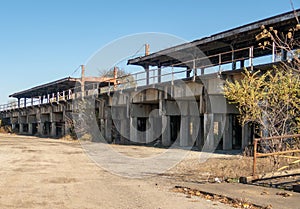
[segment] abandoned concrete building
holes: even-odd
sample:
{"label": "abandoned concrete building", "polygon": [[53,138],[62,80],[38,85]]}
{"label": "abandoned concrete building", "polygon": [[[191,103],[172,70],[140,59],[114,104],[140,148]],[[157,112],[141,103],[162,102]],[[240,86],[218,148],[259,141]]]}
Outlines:
{"label": "abandoned concrete building", "polygon": [[[210,147],[226,150],[241,149],[253,142],[254,130],[252,126],[248,125],[241,127],[238,121],[238,112],[236,108],[227,102],[223,95],[222,86],[227,79],[235,80],[241,78],[241,74],[244,68],[251,70],[266,69],[287,60],[287,52],[276,49],[261,49],[255,35],[260,34],[262,25],[275,28],[279,31],[286,31],[297,24],[295,14],[300,17],[300,9],[252,23],[207,37],[150,54],[146,51],[146,55],[128,60],[128,65],[136,65],[144,67],[144,71],[129,75],[135,80],[131,85],[125,85],[120,78],[90,78],[84,76],[84,66],[82,72],[82,78],[65,78],[10,95],[18,100],[17,105],[7,104],[0,106],[0,118],[3,125],[7,125],[20,134],[60,137],[68,133],[73,119],[72,112],[76,112],[78,107],[74,101],[84,98],[94,97],[94,107],[100,132],[109,143],[127,143],[132,142],[144,144],[158,142],[165,146],[169,146],[174,143],[182,147],[196,146],[201,148],[206,143]],[[294,38],[300,38],[300,33],[296,32]]]}

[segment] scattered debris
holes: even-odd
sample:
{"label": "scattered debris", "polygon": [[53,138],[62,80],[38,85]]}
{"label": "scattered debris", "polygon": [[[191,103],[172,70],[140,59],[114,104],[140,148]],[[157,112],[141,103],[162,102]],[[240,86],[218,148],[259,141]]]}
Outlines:
{"label": "scattered debris", "polygon": [[298,167],[298,169],[279,171],[281,172],[272,172],[261,175],[252,176],[244,177],[240,177],[239,182],[245,184],[249,184],[256,185],[273,188],[283,189],[288,191],[292,191],[294,190],[293,186],[299,182],[300,182],[300,170]]}
{"label": "scattered debris", "polygon": [[192,189],[187,187],[177,186],[176,186],[172,189],[171,190],[172,192],[181,193],[187,195],[186,198],[192,198],[192,196],[195,196],[203,198],[209,201],[217,201],[224,204],[229,205],[233,206],[231,207],[246,209],[272,209],[272,206],[270,205],[263,207],[252,204],[245,200],[241,199],[234,199],[220,195],[218,195],[201,191],[200,191],[196,189]]}
{"label": "scattered debris", "polygon": [[218,178],[216,178],[214,179],[215,183],[221,183],[221,180]]}
{"label": "scattered debris", "polygon": [[260,194],[263,195],[269,195],[269,192],[268,191],[264,191]]}
{"label": "scattered debris", "polygon": [[293,195],[291,193],[283,192],[277,192],[276,195],[279,195],[285,197],[289,197]]}

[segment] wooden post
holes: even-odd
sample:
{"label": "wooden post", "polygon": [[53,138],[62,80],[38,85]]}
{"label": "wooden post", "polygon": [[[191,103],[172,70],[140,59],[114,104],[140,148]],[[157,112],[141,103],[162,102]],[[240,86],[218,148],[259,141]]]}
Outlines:
{"label": "wooden post", "polygon": [[145,56],[148,56],[150,53],[150,45],[149,44],[145,44]]}
{"label": "wooden post", "polygon": [[85,93],[85,66],[83,65],[81,65],[81,94],[83,99],[85,95],[84,91]]}
{"label": "wooden post", "polygon": [[258,140],[256,139],[254,139],[254,146],[253,150],[254,148],[253,153],[253,176],[255,176],[256,172],[256,162],[257,158],[256,160],[257,156],[256,157],[257,153],[257,146]]}

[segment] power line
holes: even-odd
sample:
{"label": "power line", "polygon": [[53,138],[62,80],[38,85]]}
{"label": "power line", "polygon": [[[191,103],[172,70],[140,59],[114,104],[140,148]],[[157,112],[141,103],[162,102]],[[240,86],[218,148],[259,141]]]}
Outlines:
{"label": "power line", "polygon": [[143,44],[136,52],[136,53],[131,56],[131,58],[136,56],[144,47],[146,45]]}
{"label": "power line", "polygon": [[79,65],[70,76],[72,76],[80,69],[81,65]]}

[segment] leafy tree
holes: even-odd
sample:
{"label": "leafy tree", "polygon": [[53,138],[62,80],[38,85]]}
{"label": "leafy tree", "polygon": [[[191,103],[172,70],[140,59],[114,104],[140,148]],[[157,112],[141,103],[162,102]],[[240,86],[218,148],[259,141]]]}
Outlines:
{"label": "leafy tree", "polygon": [[232,82],[227,80],[224,89],[225,97],[232,103],[236,104],[241,116],[241,120],[242,125],[251,122],[259,125],[265,133],[265,136],[277,136],[291,134],[295,133],[299,131],[300,109],[300,75],[290,70],[289,71],[281,70],[275,68],[264,73],[260,71],[253,73],[246,70],[243,75],[244,76],[242,80]]}
{"label": "leafy tree", "polygon": [[257,34],[256,39],[259,43],[258,45],[264,50],[274,50],[282,56],[282,62],[279,68],[274,67],[268,71],[264,73],[260,71],[253,73],[246,71],[242,80],[233,82],[227,81],[224,89],[226,98],[237,105],[241,116],[241,122],[243,125],[250,122],[258,124],[264,132],[264,136],[277,136],[296,133],[299,128],[298,124],[299,120],[300,98],[300,90],[299,86],[300,72],[300,43],[297,37],[300,32],[300,26],[297,14],[295,12],[295,25],[285,31],[279,31],[272,27],[261,26],[261,32]]}

